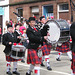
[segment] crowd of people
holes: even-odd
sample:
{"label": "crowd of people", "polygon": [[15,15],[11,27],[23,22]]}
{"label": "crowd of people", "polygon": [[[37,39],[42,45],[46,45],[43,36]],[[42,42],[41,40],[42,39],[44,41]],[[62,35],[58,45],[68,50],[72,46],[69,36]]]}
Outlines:
{"label": "crowd of people", "polygon": [[[17,22],[13,22],[11,18],[9,22],[7,20],[6,24],[7,28],[7,31],[4,35],[3,33],[2,40],[2,44],[5,45],[4,53],[5,53],[7,64],[7,69],[6,73],[9,75],[12,75],[11,70],[10,72],[11,68],[10,70],[11,66],[11,62],[13,62],[13,74],[20,75],[20,74],[17,70],[17,62],[20,61],[25,62],[24,59],[20,59],[12,58],[11,55],[12,45],[15,45],[15,43],[20,45],[24,45],[27,49],[27,64],[30,64],[30,68],[29,69],[26,73],[26,75],[31,75],[31,74],[34,68],[34,74],[36,75],[40,75],[40,65],[44,67],[46,66],[48,68],[46,69],[51,71],[52,69],[51,67],[49,58],[52,46],[52,44],[47,42],[48,36],[50,36],[49,32],[48,34],[49,26],[45,24],[48,20],[48,19],[46,20],[44,16],[42,16],[38,19],[40,20],[36,20],[36,18],[35,17],[31,17],[27,20],[22,21],[21,23],[19,20],[17,24]],[[60,45],[57,45],[56,50],[57,52],[58,50],[58,55],[56,59],[57,61],[61,61],[60,58],[61,54],[63,53],[67,53],[67,54],[72,62],[72,75],[75,75],[75,64],[74,66],[75,61],[73,60],[75,60],[74,56],[75,56],[73,44],[72,45],[73,52],[71,51],[69,46],[70,46],[69,40],[68,42],[61,43],[63,44],[59,46]],[[71,24],[69,20],[67,21],[71,27],[72,31],[73,29],[72,29],[73,27],[72,26],[75,26],[75,24],[74,22],[71,26]],[[72,36],[72,32],[71,31],[71,35],[73,40],[75,39],[74,36],[73,37],[74,33],[73,34]],[[45,61],[46,65],[44,65],[43,61]],[[21,41],[22,38],[24,38],[24,41]],[[72,57],[73,54],[73,59]],[[53,20],[53,17],[52,18]]]}

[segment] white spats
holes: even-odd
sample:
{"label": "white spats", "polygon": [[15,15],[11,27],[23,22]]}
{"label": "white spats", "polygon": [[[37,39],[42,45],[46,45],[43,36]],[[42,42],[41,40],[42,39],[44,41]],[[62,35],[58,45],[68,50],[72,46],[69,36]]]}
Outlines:
{"label": "white spats", "polygon": [[36,75],[40,75],[40,67],[36,67],[35,65],[34,70],[34,74]]}
{"label": "white spats", "polygon": [[11,63],[12,62],[7,62],[7,72],[10,71]]}

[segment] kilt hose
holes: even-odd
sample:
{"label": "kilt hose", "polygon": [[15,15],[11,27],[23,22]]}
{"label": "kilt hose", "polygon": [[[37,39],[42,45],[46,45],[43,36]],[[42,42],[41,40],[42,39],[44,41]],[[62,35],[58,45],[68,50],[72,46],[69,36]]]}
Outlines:
{"label": "kilt hose", "polygon": [[71,68],[74,74],[75,74],[75,52],[72,52],[72,59]]}
{"label": "kilt hose", "polygon": [[41,64],[41,59],[43,58],[39,58],[37,54],[37,50],[39,49],[28,49],[27,59],[27,63],[30,64],[34,64],[32,65],[37,64]]}
{"label": "kilt hose", "polygon": [[43,46],[41,48],[43,56],[48,55],[50,54],[51,48],[52,47],[51,44],[47,44],[46,42],[43,42]]}
{"label": "kilt hose", "polygon": [[15,62],[23,60],[21,59],[15,59],[10,56],[6,56],[6,61],[9,62]]}
{"label": "kilt hose", "polygon": [[56,51],[64,53],[68,53],[66,52],[70,51],[69,45],[71,44],[68,42],[63,43],[61,46],[57,46],[56,48]]}

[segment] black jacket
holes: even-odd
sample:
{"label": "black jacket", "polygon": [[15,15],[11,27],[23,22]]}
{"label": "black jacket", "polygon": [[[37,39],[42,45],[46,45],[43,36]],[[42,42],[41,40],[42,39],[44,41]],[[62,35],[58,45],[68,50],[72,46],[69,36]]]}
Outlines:
{"label": "black jacket", "polygon": [[[43,25],[40,21],[40,27],[39,28],[41,32],[42,37],[43,36],[47,36],[47,34],[49,29],[49,25],[45,24],[44,23],[44,27]],[[42,26],[43,26],[43,27],[42,28]]]}
{"label": "black jacket", "polygon": [[14,31],[15,43],[19,43],[21,39],[19,39],[16,37],[21,36],[21,33],[18,33],[16,30]]}
{"label": "black jacket", "polygon": [[72,52],[75,52],[75,22],[71,25],[70,30],[70,32],[72,40],[72,47],[71,45]]}
{"label": "black jacket", "polygon": [[11,34],[7,32],[7,33],[3,35],[2,40],[2,44],[5,45],[4,53],[7,54],[8,54],[12,51],[11,50],[12,45],[9,45],[9,42],[15,43],[14,42],[15,39],[13,33],[11,36]]}
{"label": "black jacket", "polygon": [[40,46],[39,45],[43,43],[44,39],[44,37],[41,37],[41,32],[40,32],[38,28],[37,30],[39,31],[36,31],[30,27],[26,30],[28,31],[26,32],[29,39],[28,49],[36,49]]}

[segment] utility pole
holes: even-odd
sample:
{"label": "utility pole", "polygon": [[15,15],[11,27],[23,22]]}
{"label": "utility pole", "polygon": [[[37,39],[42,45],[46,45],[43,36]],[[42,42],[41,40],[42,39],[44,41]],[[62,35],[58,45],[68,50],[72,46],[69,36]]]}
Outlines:
{"label": "utility pole", "polygon": [[74,4],[73,0],[70,0],[70,4],[71,10],[71,22],[73,22],[73,11],[75,11],[75,2]]}

